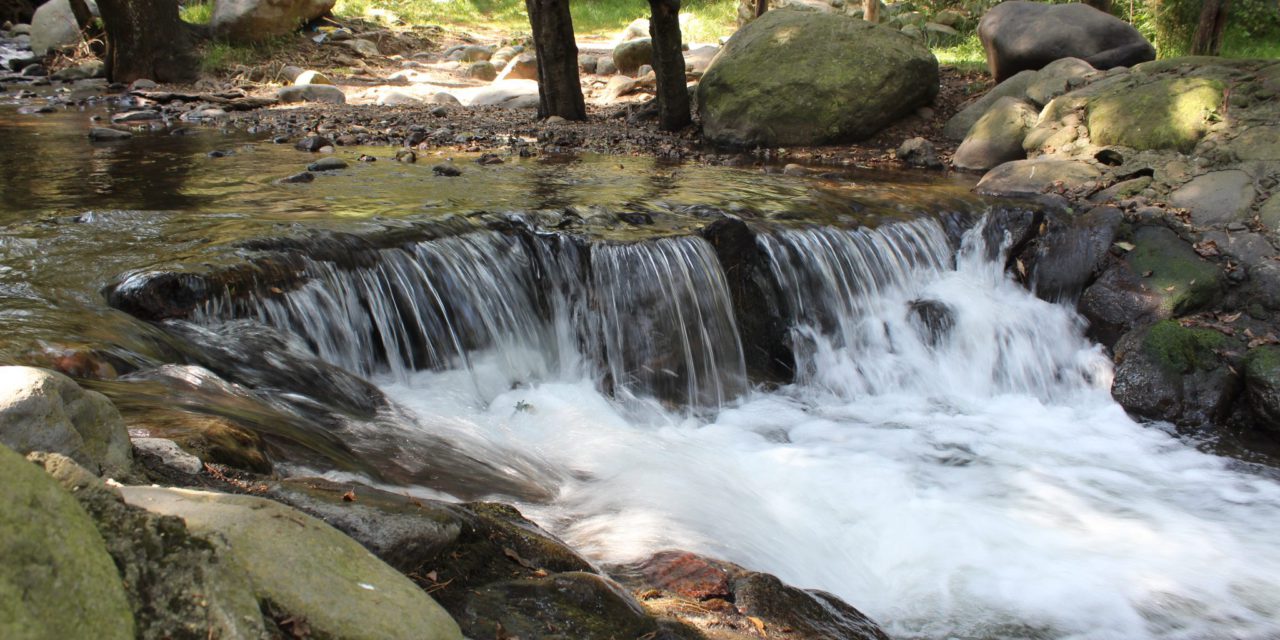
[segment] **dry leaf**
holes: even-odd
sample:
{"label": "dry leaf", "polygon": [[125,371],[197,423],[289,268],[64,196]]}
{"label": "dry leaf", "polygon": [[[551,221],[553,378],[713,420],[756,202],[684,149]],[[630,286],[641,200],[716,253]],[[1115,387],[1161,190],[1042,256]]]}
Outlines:
{"label": "dry leaf", "polygon": [[757,617],[753,616],[748,616],[747,618],[752,624],[761,636],[766,636],[766,626],[763,620]]}
{"label": "dry leaf", "polygon": [[1152,277],[1153,273],[1153,271],[1149,270],[1142,274],[1142,277],[1147,278]]}
{"label": "dry leaf", "polygon": [[345,502],[355,502],[357,499],[354,489],[353,489],[343,494],[342,499]]}
{"label": "dry leaf", "polygon": [[1176,289],[1176,285],[1171,285],[1163,289],[1167,292],[1171,292]]}
{"label": "dry leaf", "polygon": [[1230,323],[1234,322],[1240,318],[1243,312],[1237,312],[1235,313],[1229,314],[1219,317],[1222,321]]}
{"label": "dry leaf", "polygon": [[1131,243],[1122,241],[1113,243],[1113,247],[1114,246],[1126,252],[1132,251],[1136,247]]}
{"label": "dry leaf", "polygon": [[1206,258],[1221,255],[1217,243],[1213,240],[1206,240],[1193,245],[1194,250],[1201,256]]}
{"label": "dry leaf", "polygon": [[504,547],[503,552],[507,557],[513,560],[525,568],[533,570],[538,568],[535,564],[523,558],[513,549],[509,547]]}

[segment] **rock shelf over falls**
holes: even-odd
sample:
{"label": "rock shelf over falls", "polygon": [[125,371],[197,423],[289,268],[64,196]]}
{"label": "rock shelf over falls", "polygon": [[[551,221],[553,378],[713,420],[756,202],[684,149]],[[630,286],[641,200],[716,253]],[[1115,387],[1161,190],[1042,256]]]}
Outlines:
{"label": "rock shelf over falls", "polygon": [[[586,376],[615,397],[639,401],[654,398],[671,405],[716,408],[740,398],[752,383],[785,383],[797,380],[797,356],[803,361],[799,378],[811,377],[812,341],[804,332],[837,333],[842,346],[852,346],[863,309],[916,280],[927,280],[952,267],[961,229],[982,217],[978,210],[887,224],[877,229],[810,228],[742,221],[722,214],[689,235],[667,235],[627,242],[545,231],[522,222],[497,229],[455,230],[450,235],[378,248],[360,240],[360,252],[336,253],[328,240],[258,257],[252,266],[233,266],[212,274],[133,273],[108,290],[111,304],[146,317],[183,318],[207,326],[245,317],[303,341],[307,349],[329,363],[366,377],[385,372],[404,380],[411,371],[467,368],[475,352],[496,353],[514,384]],[[914,340],[938,341],[948,311],[937,306]]]}

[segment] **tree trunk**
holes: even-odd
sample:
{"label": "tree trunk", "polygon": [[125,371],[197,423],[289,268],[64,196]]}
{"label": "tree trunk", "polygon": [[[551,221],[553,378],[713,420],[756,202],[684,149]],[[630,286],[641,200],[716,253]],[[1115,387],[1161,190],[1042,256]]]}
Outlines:
{"label": "tree trunk", "polygon": [[678,17],[681,0],[650,0],[651,13],[650,28],[653,50],[653,65],[656,75],[659,127],[666,131],[677,131],[691,124],[689,92],[686,83],[686,65],[682,50],[682,36]]}
{"label": "tree trunk", "polygon": [[759,17],[763,15],[768,9],[768,0],[755,0],[755,17]]}
{"label": "tree trunk", "polygon": [[879,16],[880,0],[864,0],[863,5],[863,14],[864,20],[875,23],[879,23]]}
{"label": "tree trunk", "polygon": [[179,19],[177,3],[172,0],[98,0],[99,9],[106,30],[107,44],[106,67],[111,81],[125,83],[144,78],[160,82],[183,83],[193,81],[197,76],[197,60],[191,49],[194,37],[189,27]]}
{"label": "tree trunk", "polygon": [[557,115],[567,120],[586,120],[586,110],[579,77],[576,45],[568,0],[526,0],[537,58],[539,93],[538,118],[543,119]]}
{"label": "tree trunk", "polygon": [[1222,45],[1222,36],[1226,23],[1230,0],[1204,0],[1200,16],[1191,46],[1191,55],[1219,55]]}
{"label": "tree trunk", "polygon": [[1103,12],[1110,13],[1111,9],[1111,0],[1083,0],[1084,3]]}

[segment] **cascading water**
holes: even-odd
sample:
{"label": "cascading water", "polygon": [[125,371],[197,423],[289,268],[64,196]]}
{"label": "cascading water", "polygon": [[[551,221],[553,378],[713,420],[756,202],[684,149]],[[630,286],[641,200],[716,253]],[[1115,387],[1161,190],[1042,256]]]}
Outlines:
{"label": "cascading water", "polygon": [[[725,275],[705,239],[691,237],[590,246],[588,255],[569,237],[478,233],[382,251],[375,266],[353,270],[315,262],[303,288],[259,301],[208,305],[203,320],[249,315],[298,335],[326,359],[370,376],[413,417],[402,432],[469,442],[468,453],[496,467],[518,455],[530,484],[548,488],[557,498],[520,507],[602,562],[633,561],[666,547],[703,552],[777,574],[791,583],[835,592],[904,638],[1271,638],[1280,633],[1280,549],[1270,533],[1280,526],[1280,488],[1274,480],[1193,449],[1157,427],[1134,424],[1109,397],[1110,362],[1082,337],[1083,322],[1071,309],[1037,299],[1007,277],[975,229],[954,249],[939,223],[924,219],[871,229],[764,229],[757,238],[781,293],[800,375],[794,385],[750,392]],[[713,415],[662,408],[653,398],[721,409]]]}

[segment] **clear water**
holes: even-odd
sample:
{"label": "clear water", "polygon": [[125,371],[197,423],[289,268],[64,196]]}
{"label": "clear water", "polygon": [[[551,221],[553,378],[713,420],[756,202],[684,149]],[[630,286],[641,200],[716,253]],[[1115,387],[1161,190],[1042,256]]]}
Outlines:
{"label": "clear water", "polygon": [[[526,160],[466,171],[461,179],[436,178],[427,163],[358,165],[303,187],[273,184],[309,159],[230,128],[181,137],[158,132],[108,146],[84,141],[89,112],[72,109],[26,118],[0,106],[0,154],[0,360],[20,363],[52,347],[86,345],[115,351],[143,367],[161,365],[166,332],[105,307],[98,289],[127,273],[243,262],[242,240],[328,230],[374,232],[454,217],[485,224],[514,219],[538,223],[571,206],[589,247],[551,236],[528,246],[489,231],[392,250],[364,271],[342,271],[318,260],[306,268],[313,282],[294,292],[253,301],[212,300],[196,318],[212,326],[237,314],[280,327],[324,359],[374,380],[399,407],[336,432],[366,464],[341,469],[396,468],[381,481],[423,492],[442,441],[490,470],[472,489],[512,495],[495,476],[524,488],[521,509],[601,562],[626,561],[672,546],[704,552],[840,595],[902,638],[1260,639],[1280,636],[1280,488],[1272,473],[1201,452],[1154,425],[1135,424],[1109,397],[1110,363],[1083,335],[1083,321],[1068,308],[1040,301],[1006,278],[970,240],[958,247],[937,221],[939,212],[981,206],[958,185],[858,173],[826,181],[612,158]],[[678,237],[703,224],[698,205],[726,208],[757,226],[772,276],[786,284],[785,313],[799,356],[799,380],[790,386],[751,388],[742,381],[742,340],[703,240]],[[609,211],[647,212],[655,222],[641,229],[615,221]],[[121,402],[145,387],[125,381],[105,389]],[[320,459],[295,462],[297,471],[339,473]],[[230,158],[209,158],[213,149],[234,149]]]}

